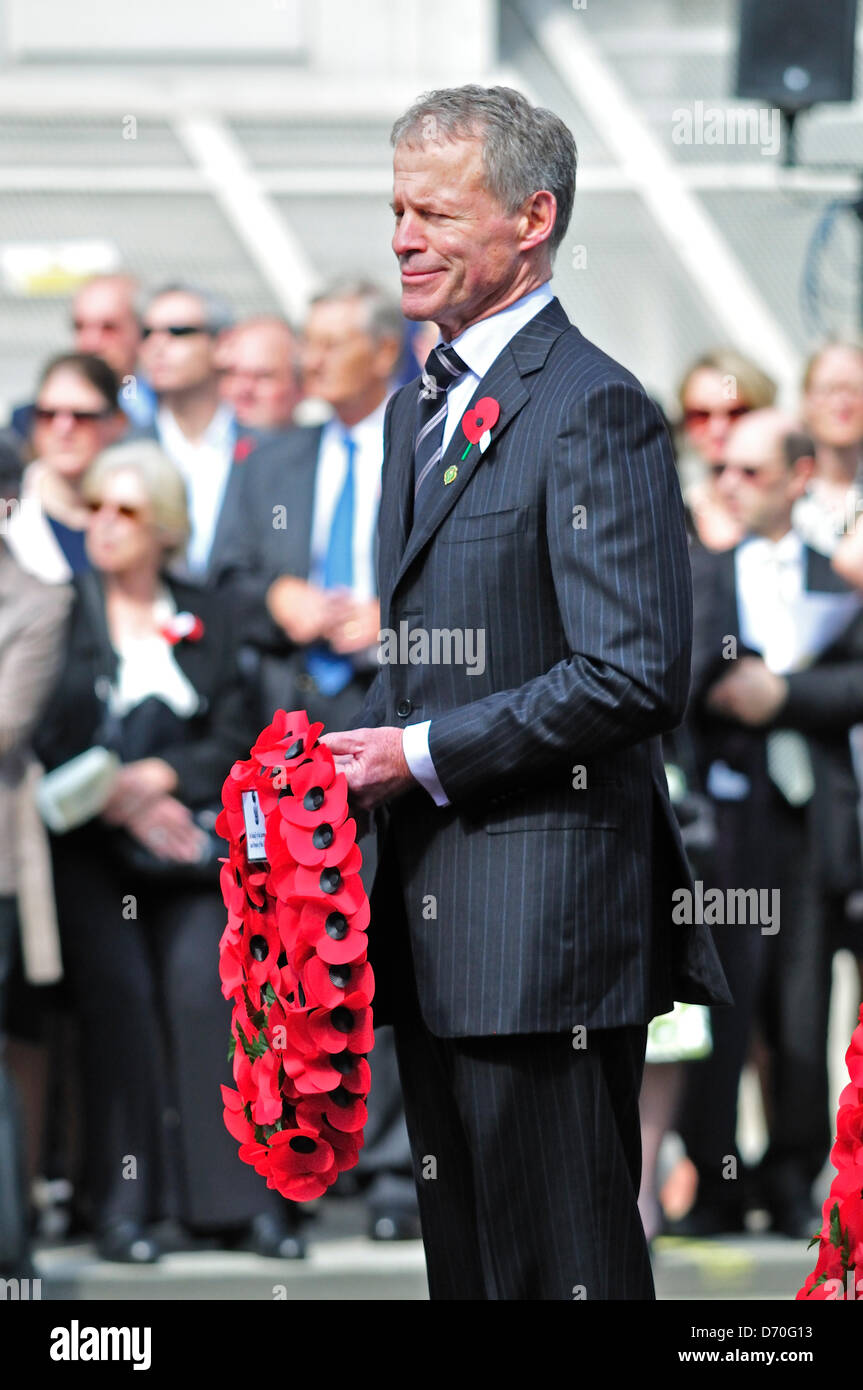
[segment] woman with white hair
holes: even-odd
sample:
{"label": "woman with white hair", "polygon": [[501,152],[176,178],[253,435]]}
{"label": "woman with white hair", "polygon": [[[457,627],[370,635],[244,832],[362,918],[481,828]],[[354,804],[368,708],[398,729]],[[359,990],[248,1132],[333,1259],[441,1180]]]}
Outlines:
{"label": "woman with white hair", "polygon": [[[237,665],[235,640],[225,606],[204,590],[170,576],[165,565],[185,546],[189,528],[184,480],[154,442],[139,440],[108,449],[93,462],[81,489],[90,513],[85,542],[92,569],[78,576],[63,672],[34,741],[38,754],[55,781],[85,777],[78,794],[56,796],[53,851],[63,957],[80,1032],[85,1154],[84,1194],[102,1257],[148,1263],[161,1253],[151,1227],[169,1218],[198,1233],[251,1239],[262,1254],[302,1254],[281,1202],[276,1208],[257,1175],[236,1160],[236,1148],[222,1122],[219,1082],[231,1082],[227,1060],[228,1014],[218,980],[218,946],[225,918],[219,886],[219,855],[226,849],[211,831],[224,777],[254,739],[253,706]],[[101,765],[95,774],[77,772],[82,753]],[[79,824],[87,797],[101,809]]]}

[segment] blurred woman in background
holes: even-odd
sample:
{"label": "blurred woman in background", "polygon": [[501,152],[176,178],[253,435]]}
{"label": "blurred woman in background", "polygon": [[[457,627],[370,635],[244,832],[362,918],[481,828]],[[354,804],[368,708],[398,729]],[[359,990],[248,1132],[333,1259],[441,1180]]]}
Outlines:
{"label": "blurred woman in background", "polygon": [[681,414],[678,440],[681,450],[681,480],[685,499],[698,540],[708,549],[723,550],[737,544],[741,537],[738,524],[730,515],[716,487],[724,467],[725,446],[733,423],[748,411],[772,405],[776,395],[776,384],[756,364],[734,349],[724,348],[704,354],[689,367],[680,384],[678,395]]}
{"label": "blurred woman in background", "polygon": [[65,353],[50,360],[44,369],[37,389],[33,435],[35,458],[24,471],[18,504],[6,525],[6,539],[14,556],[25,570],[48,583],[63,583],[90,566],[83,541],[89,513],[81,491],[86,470],[98,453],[120,438],[129,423],[117,405],[118,380],[114,372],[101,358],[85,353]]}
{"label": "blurred woman in background", "polygon": [[224,606],[203,590],[168,576],[164,566],[186,544],[189,527],[185,489],[180,473],[153,441],[140,440],[104,452],[88,471],[80,493],[90,512],[85,545],[92,570],[78,575],[63,673],[34,742],[49,770],[98,745],[117,751],[122,763],[98,817],[53,838],[56,889],[65,966],[81,1036],[86,1200],[103,1258],[149,1263],[161,1253],[155,1225],[169,1219],[200,1234],[248,1236],[261,1254],[302,1254],[284,1201],[274,1204],[255,1171],[241,1163],[223,1123],[219,1083],[231,1081],[227,1055],[229,1016],[218,978],[218,946],[225,919],[218,873],[223,845],[210,830],[231,763],[247,753],[257,733]]}

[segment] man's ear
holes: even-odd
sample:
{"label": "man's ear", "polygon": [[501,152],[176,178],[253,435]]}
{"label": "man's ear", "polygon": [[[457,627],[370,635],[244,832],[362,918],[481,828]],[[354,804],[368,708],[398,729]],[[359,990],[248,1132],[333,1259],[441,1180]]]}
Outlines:
{"label": "man's ear", "polygon": [[557,214],[557,202],[554,194],[547,190],[540,190],[528,196],[522,208],[519,229],[519,249],[523,251],[531,250],[547,242],[553,231]]}

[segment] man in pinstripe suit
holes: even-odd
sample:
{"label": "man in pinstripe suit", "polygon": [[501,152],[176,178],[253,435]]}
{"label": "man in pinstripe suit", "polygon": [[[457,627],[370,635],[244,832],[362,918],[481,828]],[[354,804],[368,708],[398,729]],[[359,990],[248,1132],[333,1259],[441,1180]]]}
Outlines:
{"label": "man in pinstripe suit", "polygon": [[574,194],[576,147],[563,122],[509,89],[469,87],[426,94],[394,125],[394,250],[400,262],[405,316],[436,321],[443,336],[422,377],[394,395],[386,413],[379,574],[386,657],[364,705],[360,728],[327,737],[359,806],[377,809],[381,858],[373,896],[370,944],[378,980],[377,1016],[394,1020],[432,1299],[651,1299],[652,1274],[636,1203],[640,1172],[638,1101],[648,1019],[680,1000],[727,1003],[727,987],[706,927],[672,927],[672,890],[691,883],[665,784],[659,736],[681,720],[687,699],[691,633],[690,575],[681,500],[665,428],[637,380],[580,335],[548,288],[552,255],[567,228]]}

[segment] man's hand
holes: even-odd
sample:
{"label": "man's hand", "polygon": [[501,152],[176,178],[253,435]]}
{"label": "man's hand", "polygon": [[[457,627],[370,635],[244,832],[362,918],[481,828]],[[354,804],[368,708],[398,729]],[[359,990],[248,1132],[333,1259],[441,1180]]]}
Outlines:
{"label": "man's hand", "polygon": [[329,592],[294,576],[285,575],[274,581],[266,594],[266,604],[272,618],[292,641],[300,645],[306,645],[320,640],[326,640],[327,631],[332,621],[333,597]]}
{"label": "man's hand", "polygon": [[784,704],[788,694],[788,685],[784,678],[771,672],[759,657],[745,657],[737,661],[731,670],[712,686],[706,695],[706,705],[714,712],[754,727],[770,721]]}
{"label": "man's hand", "polygon": [[369,810],[382,802],[402,794],[415,782],[404,756],[402,730],[394,727],[384,727],[326,734],[319,740],[328,746],[333,754],[337,770],[346,774],[350,796],[361,808]]}
{"label": "man's hand", "polygon": [[325,634],[333,651],[339,654],[349,654],[366,649],[377,644],[380,630],[380,608],[378,600],[358,601],[347,595],[333,608],[331,624]]}
{"label": "man's hand", "polygon": [[155,756],[124,764],[119,770],[109,798],[102,812],[102,817],[108,822],[115,825],[127,824],[131,818],[156,799],[174,790],[178,781],[176,771],[165,761]]}

